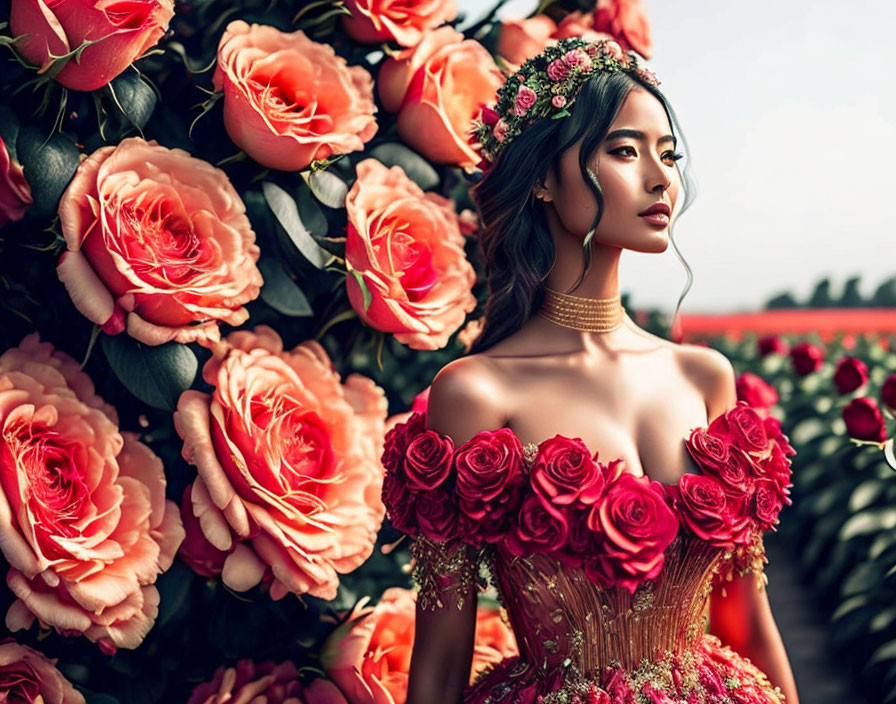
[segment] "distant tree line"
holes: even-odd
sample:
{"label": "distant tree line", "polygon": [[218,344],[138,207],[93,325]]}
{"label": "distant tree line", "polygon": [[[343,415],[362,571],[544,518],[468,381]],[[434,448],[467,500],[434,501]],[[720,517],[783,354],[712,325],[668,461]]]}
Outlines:
{"label": "distant tree line", "polygon": [[804,308],[887,308],[896,307],[896,274],[884,280],[870,297],[864,297],[859,290],[860,276],[850,277],[845,283],[841,294],[837,297],[831,292],[831,282],[829,278],[825,277],[818,282],[807,300],[801,302],[796,299],[792,293],[786,292],[774,296],[765,303],[764,309]]}

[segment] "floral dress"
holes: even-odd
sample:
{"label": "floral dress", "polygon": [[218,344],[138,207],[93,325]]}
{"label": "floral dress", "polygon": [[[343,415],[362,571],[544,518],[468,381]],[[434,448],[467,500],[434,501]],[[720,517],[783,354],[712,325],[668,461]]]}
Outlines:
{"label": "floral dress", "polygon": [[458,448],[449,437],[425,427],[426,414],[417,412],[388,432],[382,458],[387,471],[382,494],[392,525],[411,536],[419,605],[424,609],[461,607],[474,582],[482,586],[484,572],[497,591],[521,652],[487,669],[465,690],[464,704],[782,704],[784,696],[755,665],[706,632],[705,608],[714,584],[737,573],[759,572],[765,585],[763,531],[773,530],[783,504],[790,504],[790,457],[795,453],[776,418],[762,415],[741,401],[705,428],[695,428],[684,442],[701,471],[668,485],[626,472],[622,459],[605,464],[578,439],[561,435],[524,447],[510,428],[482,431]]}

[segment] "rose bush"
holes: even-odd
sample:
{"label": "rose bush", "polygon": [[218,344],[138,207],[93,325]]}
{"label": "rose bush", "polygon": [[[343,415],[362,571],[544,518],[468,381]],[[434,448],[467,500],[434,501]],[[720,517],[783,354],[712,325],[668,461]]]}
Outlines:
{"label": "rose bush", "polygon": [[373,98],[373,79],[363,67],[351,66],[328,45],[312,41],[300,30],[287,34],[273,27],[236,20],[229,23],[219,43],[217,65],[213,78],[214,89],[224,92],[224,123],[230,138],[254,160],[270,168],[292,171],[304,169],[313,161],[362,149],[377,131]]}
{"label": "rose bush", "polygon": [[385,510],[380,499],[383,473],[380,461],[386,404],[383,390],[366,377],[351,373],[342,383],[322,345],[310,340],[287,352],[276,332],[263,325],[251,331],[236,331],[219,344],[203,369],[203,379],[215,388],[211,394],[189,389],[181,395],[173,421],[183,441],[183,457],[197,468],[199,475],[192,485],[192,509],[207,540],[220,551],[228,551],[222,570],[223,582],[237,591],[247,590],[271,575],[270,596],[278,600],[290,592],[334,599],[340,574],[353,570],[370,555]]}
{"label": "rose bush", "polygon": [[17,598],[6,614],[6,625],[13,631],[32,626],[34,620],[67,634],[81,633],[107,651],[138,646],[152,626],[158,611],[159,595],[154,583],[158,575],[168,569],[184,534],[176,504],[165,498],[166,481],[161,460],[132,433],[119,432],[116,411],[95,394],[93,384],[73,359],[32,335],[0,357],[0,547],[10,566],[6,582]]}
{"label": "rose bush", "polygon": [[8,222],[21,220],[28,208],[33,202],[30,186],[25,179],[21,165],[14,161],[1,136],[0,139],[0,228]]}
{"label": "rose bush", "polygon": [[455,0],[346,0],[346,6],[351,14],[342,16],[342,24],[347,34],[357,41],[364,43],[375,43],[392,40],[403,46],[408,47],[418,44],[425,35],[426,30],[430,30],[454,19],[457,15]]}
{"label": "rose bush", "polygon": [[298,670],[292,662],[286,661],[278,664],[271,661],[256,663],[247,659],[241,659],[232,667],[219,666],[211,681],[196,686],[186,704],[224,704],[228,702],[263,702],[267,704],[347,704],[345,699],[334,684],[324,679],[313,680],[309,685],[302,685],[298,677]]}
{"label": "rose bush", "polygon": [[182,150],[165,147],[136,137],[123,140],[118,145],[101,147],[82,163],[62,196],[59,207],[60,225],[68,248],[58,262],[57,273],[80,312],[110,335],[124,331],[144,344],[157,345],[168,341],[209,343],[220,338],[218,322],[240,325],[249,317],[243,304],[257,297],[263,280],[256,264],[260,253],[242,201],[224,172]]}
{"label": "rose bush", "polygon": [[92,91],[106,85],[163,37],[174,14],[174,0],[139,0],[111,3],[106,0],[11,0],[9,23],[13,36],[23,38],[14,45],[25,60],[40,67],[40,73],[48,70],[53,61],[52,55],[58,57],[74,51],[87,42],[93,42],[83,52],[78,60],[70,59],[54,78],[62,85],[77,91]]}
{"label": "rose bush", "polygon": [[[348,222],[346,246],[347,290],[352,306],[365,323],[376,329],[393,334],[398,341],[414,349],[434,350],[443,347],[477,303],[472,291],[476,273],[464,254],[464,240],[450,201],[434,193],[424,193],[397,165],[389,169],[375,159],[365,159],[356,166],[358,176],[346,199]],[[370,295],[370,304],[365,306],[364,290]]]}
{"label": "rose bush", "polygon": [[55,667],[56,662],[27,646],[16,643],[10,639],[0,642],[0,693],[9,704],[85,704],[85,699]]}

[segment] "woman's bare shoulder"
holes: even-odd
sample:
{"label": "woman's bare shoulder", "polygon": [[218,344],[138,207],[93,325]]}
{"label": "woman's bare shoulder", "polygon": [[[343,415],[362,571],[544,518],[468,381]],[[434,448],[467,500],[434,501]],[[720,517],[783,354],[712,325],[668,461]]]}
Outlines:
{"label": "woman's bare shoulder", "polygon": [[461,444],[482,430],[496,429],[504,425],[508,417],[507,403],[500,372],[493,360],[483,354],[474,354],[458,358],[447,364],[437,373],[431,385],[427,407],[427,427],[452,437],[456,445]]}

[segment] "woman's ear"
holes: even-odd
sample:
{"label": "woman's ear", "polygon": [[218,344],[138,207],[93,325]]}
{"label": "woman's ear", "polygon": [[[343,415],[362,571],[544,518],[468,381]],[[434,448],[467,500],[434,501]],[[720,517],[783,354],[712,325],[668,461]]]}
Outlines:
{"label": "woman's ear", "polygon": [[536,197],[546,202],[550,202],[553,198],[554,177],[552,172],[549,170],[545,177],[537,181],[533,190]]}

